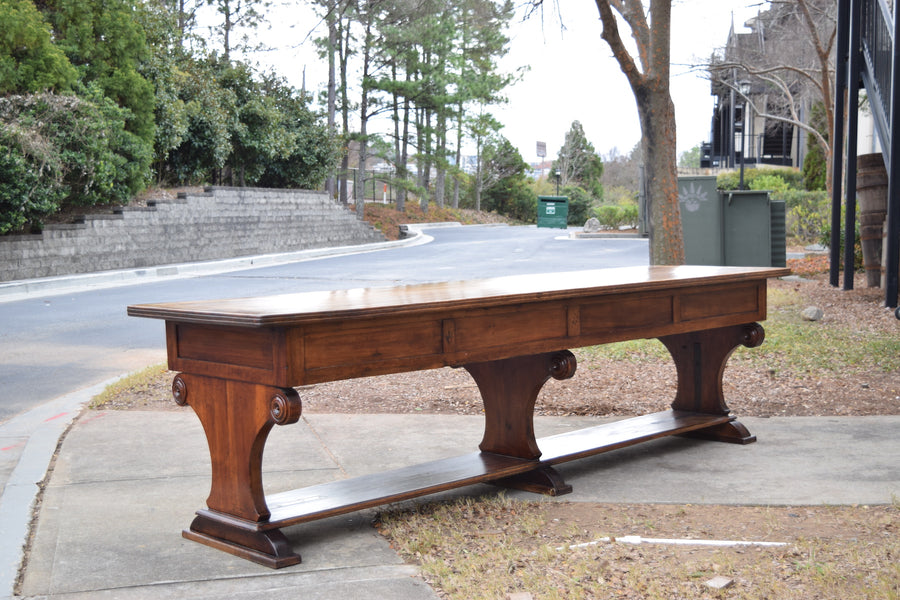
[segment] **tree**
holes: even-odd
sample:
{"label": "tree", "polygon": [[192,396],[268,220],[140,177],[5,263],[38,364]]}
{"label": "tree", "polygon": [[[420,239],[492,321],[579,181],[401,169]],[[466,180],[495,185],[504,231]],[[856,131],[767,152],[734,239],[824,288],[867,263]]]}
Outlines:
{"label": "tree", "polygon": [[76,80],[77,73],[63,52],[52,43],[50,28],[31,0],[0,0],[0,94],[21,93],[30,93],[50,90],[55,91],[68,91]]}
{"label": "tree", "polygon": [[191,33],[196,25],[197,19],[197,12],[207,0],[163,0],[163,6],[173,17],[174,30],[176,33],[176,42],[179,47],[184,49],[184,43],[186,39]]}
{"label": "tree", "polygon": [[475,143],[476,155],[476,168],[474,179],[475,210],[481,210],[482,193],[486,185],[490,186],[493,176],[491,172],[487,167],[487,157],[483,151],[487,146],[490,139],[503,127],[494,117],[482,109],[483,111],[470,119],[470,132]]}
{"label": "tree", "polygon": [[127,130],[152,146],[154,138],[154,112],[155,100],[153,86],[140,72],[140,65],[149,58],[149,50],[144,33],[134,15],[132,4],[123,0],[49,0],[41,4],[45,16],[52,26],[56,43],[80,73],[80,83],[87,87],[94,86],[120,106],[128,109]]}
{"label": "tree", "polygon": [[527,184],[525,175],[528,166],[517,149],[504,137],[499,135],[490,138],[484,146],[482,154],[483,158],[483,167],[480,173],[484,202],[484,210],[495,211],[526,222],[533,222],[536,216],[537,197]]}
{"label": "tree", "polygon": [[614,188],[623,188],[628,190],[636,197],[640,192],[641,163],[642,157],[641,143],[638,143],[628,154],[621,154],[618,149],[614,147],[603,157],[604,169],[602,179],[605,190],[609,191]]}
{"label": "tree", "polygon": [[225,182],[235,185],[260,185],[276,187],[317,187],[338,157],[333,135],[308,108],[309,98],[291,87],[282,79],[272,74],[257,75],[247,64],[236,61],[225,62],[221,57],[210,56],[205,61],[185,61],[172,82],[174,98],[184,106],[185,125],[164,155],[157,155],[159,176],[172,183]]}
{"label": "tree", "polygon": [[[479,112],[487,106],[503,101],[502,90],[515,81],[518,75],[501,73],[496,62],[508,52],[509,38],[504,31],[515,13],[512,1],[495,2],[480,0],[464,0],[460,6],[459,27],[459,51],[455,54],[458,58],[455,83],[456,91],[454,99],[456,103],[456,149],[455,162],[458,172],[461,164],[467,108],[474,105]],[[454,177],[453,207],[458,207],[460,176]]]}
{"label": "tree", "polygon": [[[822,146],[817,141],[817,137],[808,132],[807,137],[808,150],[804,160],[802,170],[805,190],[828,190],[828,159]],[[822,122],[825,117],[825,110],[821,103],[816,103],[812,108],[810,119],[810,124],[819,132],[827,129],[826,124]]]}
{"label": "tree", "polygon": [[248,44],[249,37],[246,33],[239,41],[234,40],[235,33],[240,30],[255,30],[264,20],[265,11],[271,4],[269,0],[207,0],[207,4],[214,7],[221,19],[219,23],[211,27],[211,31],[217,34],[221,41],[224,60],[229,61],[234,50],[246,50],[251,49]]}
{"label": "tree", "polygon": [[[684,248],[678,199],[676,163],[676,137],[674,107],[669,90],[670,69],[669,65],[670,49],[671,0],[650,0],[649,13],[645,14],[641,0],[596,0],[603,28],[601,36],[608,44],[627,79],[634,95],[641,125],[643,162],[644,166],[647,219],[650,241],[650,264],[682,264],[684,260]],[[637,60],[628,53],[619,33],[619,17],[627,25],[636,44]]]}
{"label": "tree", "polygon": [[588,192],[593,198],[602,199],[603,191],[601,180],[603,169],[603,163],[601,159],[596,153],[593,145],[588,141],[580,122],[576,120],[572,124],[564,139],[564,145],[559,149],[558,157],[553,166],[554,170],[559,173],[560,183],[563,187],[578,186]]}
{"label": "tree", "polygon": [[[501,32],[513,12],[510,0],[497,3],[490,0],[455,0],[448,2],[409,0],[390,2],[370,0],[354,7],[341,27],[344,32],[338,44],[342,73],[347,73],[345,58],[352,55],[363,74],[358,105],[351,107],[346,97],[349,82],[343,77],[335,94],[345,112],[354,109],[359,110],[360,130],[352,134],[347,127],[345,134],[360,139],[359,149],[369,151],[368,128],[363,132],[363,122],[381,112],[390,112],[393,124],[393,154],[383,156],[393,162],[396,175],[394,183],[399,188],[397,208],[404,206],[407,189],[416,192],[424,209],[431,200],[441,205],[448,196],[447,176],[454,176],[453,202],[458,202],[458,183],[462,173],[459,167],[464,139],[473,133],[472,119],[478,119],[486,106],[499,100],[499,92],[512,78],[498,73],[496,61],[504,52],[508,39]],[[412,176],[409,164],[415,162],[416,177]],[[451,160],[455,150],[457,160]]]}
{"label": "tree", "polygon": [[315,189],[332,169],[338,158],[340,148],[331,128],[321,122],[321,118],[308,108],[309,99],[289,86],[281,79],[272,75],[263,77],[262,88],[264,96],[278,115],[277,124],[280,134],[285,137],[281,151],[267,157],[262,175],[255,181],[255,185],[266,187]]}
{"label": "tree", "polygon": [[679,166],[687,168],[700,168],[701,162],[701,147],[699,143],[690,149],[682,153],[679,157]]}

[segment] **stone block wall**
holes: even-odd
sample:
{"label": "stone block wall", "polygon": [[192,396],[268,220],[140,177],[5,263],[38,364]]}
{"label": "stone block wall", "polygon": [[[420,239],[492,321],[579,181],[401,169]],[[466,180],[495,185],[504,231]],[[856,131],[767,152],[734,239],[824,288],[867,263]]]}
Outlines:
{"label": "stone block wall", "polygon": [[83,223],[67,225],[50,225],[39,235],[0,236],[0,282],[42,277],[240,257],[384,241],[382,234],[321,192],[271,189],[214,187],[206,189],[204,193],[179,195],[177,200],[152,202],[145,208],[126,208],[117,214],[87,215]]}

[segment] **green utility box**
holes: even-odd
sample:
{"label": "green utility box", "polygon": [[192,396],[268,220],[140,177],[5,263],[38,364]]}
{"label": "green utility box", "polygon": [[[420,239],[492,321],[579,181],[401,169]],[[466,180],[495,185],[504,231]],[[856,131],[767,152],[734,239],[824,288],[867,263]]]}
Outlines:
{"label": "green utility box", "polygon": [[768,191],[745,190],[741,191],[716,191],[716,177],[681,177],[678,183],[685,251],[686,264],[734,266],[764,266],[783,267],[786,263],[786,246],[785,203],[770,200]]}
{"label": "green utility box", "polygon": [[725,264],[723,252],[722,209],[715,176],[678,177],[678,186],[685,254],[686,264],[720,266]]}
{"label": "green utility box", "polygon": [[562,196],[538,196],[538,202],[537,227],[558,228],[567,229],[568,207],[568,197]]}

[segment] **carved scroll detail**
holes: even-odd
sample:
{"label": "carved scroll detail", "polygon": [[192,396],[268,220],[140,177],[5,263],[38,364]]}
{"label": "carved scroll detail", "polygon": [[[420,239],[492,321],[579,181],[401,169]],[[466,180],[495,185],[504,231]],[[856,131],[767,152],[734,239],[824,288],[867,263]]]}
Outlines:
{"label": "carved scroll detail", "polygon": [[742,334],[741,344],[746,347],[753,348],[760,346],[763,342],[765,338],[765,332],[763,327],[758,323],[751,323],[744,326]]}
{"label": "carved scroll detail", "polygon": [[187,405],[188,392],[186,383],[180,374],[175,376],[172,386],[172,392],[175,403],[181,406]]}
{"label": "carved scroll detail", "polygon": [[577,364],[576,358],[572,352],[568,350],[564,350],[554,354],[551,359],[550,370],[550,374],[554,379],[561,380],[570,378],[574,376],[576,370]]}
{"label": "carved scroll detail", "polygon": [[302,410],[302,402],[297,392],[291,388],[285,388],[276,393],[272,398],[270,402],[270,415],[277,425],[284,425],[296,423],[300,418]]}

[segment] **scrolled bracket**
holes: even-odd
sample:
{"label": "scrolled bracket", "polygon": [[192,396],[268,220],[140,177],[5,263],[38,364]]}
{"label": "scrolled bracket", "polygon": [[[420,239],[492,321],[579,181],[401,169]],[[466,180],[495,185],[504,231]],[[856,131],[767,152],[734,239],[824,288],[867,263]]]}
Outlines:
{"label": "scrolled bracket", "polygon": [[279,390],[271,399],[269,409],[270,415],[274,422],[279,425],[286,425],[295,423],[299,420],[302,410],[302,403],[298,393],[292,387]]}
{"label": "scrolled bracket", "polygon": [[741,339],[740,343],[747,348],[754,348],[759,346],[764,342],[765,336],[764,328],[758,323],[751,323],[744,326],[741,335]]}
{"label": "scrolled bracket", "polygon": [[550,363],[550,374],[554,379],[561,380],[570,378],[574,376],[577,366],[577,362],[576,358],[572,352],[568,350],[564,350],[555,353],[551,358]]}
{"label": "scrolled bracket", "polygon": [[180,374],[175,376],[172,385],[172,393],[175,403],[180,406],[187,406],[188,391],[186,383]]}

